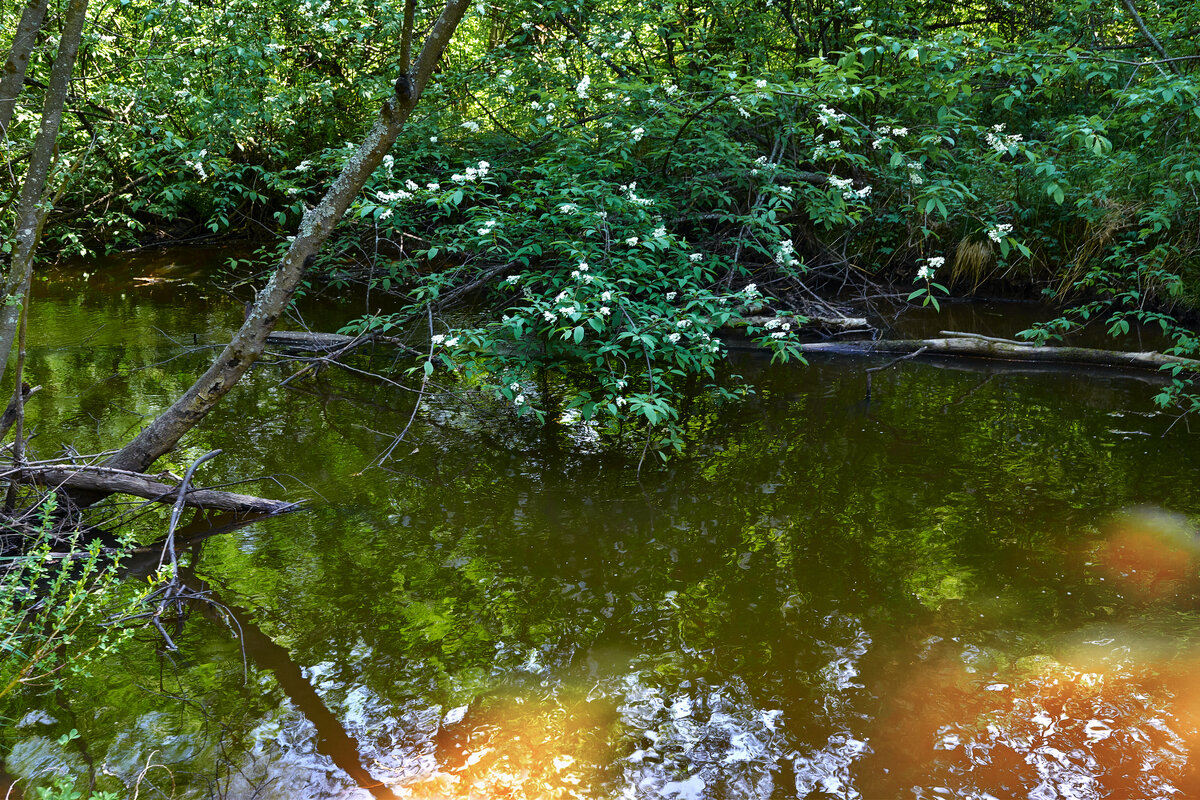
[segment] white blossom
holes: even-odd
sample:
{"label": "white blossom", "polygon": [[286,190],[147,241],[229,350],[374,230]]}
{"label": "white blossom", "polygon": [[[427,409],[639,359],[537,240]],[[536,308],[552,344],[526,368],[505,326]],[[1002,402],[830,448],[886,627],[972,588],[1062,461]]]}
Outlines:
{"label": "white blossom", "polygon": [[644,137],[645,133],[645,129],[639,126],[631,130],[630,134],[633,142],[638,142]]}
{"label": "white blossom", "polygon": [[575,92],[580,99],[587,99],[588,95],[588,91],[591,81],[590,76],[584,75],[575,88]]}
{"label": "white blossom", "polygon": [[666,338],[672,343],[676,343],[681,339],[681,334],[677,333],[669,333]]}
{"label": "white blossom", "polygon": [[1012,224],[1003,223],[987,230],[987,236],[994,242],[999,243],[1002,239],[1010,234],[1013,228]]}
{"label": "white blossom", "polygon": [[625,243],[630,246],[636,246],[639,241],[637,237],[630,237],[625,239]]}
{"label": "white blossom", "polygon": [[701,253],[697,252],[689,255],[688,258],[690,262],[695,263],[701,261],[703,257]]}
{"label": "white blossom", "polygon": [[663,238],[667,236],[667,229],[663,226],[659,226],[654,229],[652,233],[654,238]]}

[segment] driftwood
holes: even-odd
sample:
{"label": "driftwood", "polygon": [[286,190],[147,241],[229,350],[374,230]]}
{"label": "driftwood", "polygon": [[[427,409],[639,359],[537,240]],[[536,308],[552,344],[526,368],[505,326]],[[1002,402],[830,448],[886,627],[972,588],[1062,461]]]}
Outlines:
{"label": "driftwood", "polygon": [[922,355],[946,355],[988,359],[1090,366],[1117,369],[1159,370],[1177,366],[1187,371],[1200,372],[1200,361],[1156,352],[1127,352],[1064,346],[1037,346],[983,336],[967,334],[946,335],[943,331],[944,338],[908,340],[884,340],[869,342],[806,343],[798,346],[805,353],[825,353],[863,355],[880,354],[907,354],[922,351]]}
{"label": "driftwood", "polygon": [[366,336],[354,337],[340,334],[302,331],[273,331],[267,337],[267,344],[294,350],[322,352],[332,352],[363,345],[372,342],[381,342],[402,346],[402,341],[394,337],[382,336]]}
{"label": "driftwood", "polygon": [[[162,482],[162,477],[100,466],[55,464],[51,465],[27,465],[6,474],[0,474],[0,478],[16,479],[35,484],[109,494],[120,493],[170,503],[178,495],[179,486]],[[296,509],[300,503],[286,502],[215,490],[191,489],[184,496],[184,505],[199,508],[248,513],[281,513]]]}

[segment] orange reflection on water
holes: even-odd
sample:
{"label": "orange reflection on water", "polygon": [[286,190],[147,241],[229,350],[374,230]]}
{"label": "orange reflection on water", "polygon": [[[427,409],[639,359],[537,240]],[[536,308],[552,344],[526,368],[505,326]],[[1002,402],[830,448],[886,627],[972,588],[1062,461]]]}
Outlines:
{"label": "orange reflection on water", "polygon": [[1146,599],[1158,599],[1170,596],[1196,580],[1197,565],[1200,560],[1200,543],[1193,528],[1184,517],[1154,508],[1142,507],[1127,510],[1118,515],[1106,526],[1107,537],[1099,552],[1099,563],[1110,575],[1119,580],[1124,588]]}
{"label": "orange reflection on water", "polygon": [[489,699],[483,709],[471,708],[459,722],[444,726],[438,737],[438,770],[391,789],[398,797],[418,800],[585,800],[596,796],[593,786],[602,778],[595,765],[611,761],[608,737],[617,715],[609,702],[577,700],[566,706],[554,700],[527,702],[519,698]]}
{"label": "orange reflection on water", "polygon": [[1190,755],[1200,742],[1200,657],[1086,667],[1044,656],[1021,660],[986,684],[945,658],[920,670],[907,690],[891,700],[870,740],[874,750],[871,770],[879,786],[863,786],[863,797],[885,792],[919,798],[951,797],[1038,798],[1101,798],[1200,797],[1200,783]]}

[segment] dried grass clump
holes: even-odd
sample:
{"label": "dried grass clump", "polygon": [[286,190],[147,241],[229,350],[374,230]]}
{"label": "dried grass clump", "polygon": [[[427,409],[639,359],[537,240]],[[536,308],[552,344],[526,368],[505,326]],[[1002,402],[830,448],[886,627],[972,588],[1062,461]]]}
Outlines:
{"label": "dried grass clump", "polygon": [[975,292],[988,276],[988,271],[994,264],[994,256],[990,241],[986,239],[975,241],[969,238],[963,238],[957,246],[951,270],[951,278],[956,283],[965,282],[970,284],[971,292]]}

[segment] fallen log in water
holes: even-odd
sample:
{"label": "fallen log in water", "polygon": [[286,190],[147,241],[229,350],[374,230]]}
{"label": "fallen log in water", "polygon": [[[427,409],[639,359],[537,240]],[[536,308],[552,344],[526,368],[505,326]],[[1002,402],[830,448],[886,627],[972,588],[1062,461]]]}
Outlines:
{"label": "fallen log in water", "polygon": [[943,331],[943,338],[906,340],[883,340],[868,342],[827,342],[800,344],[799,348],[805,353],[823,353],[867,355],[876,354],[908,354],[922,351],[921,355],[942,355],[1001,360],[1092,366],[1119,369],[1161,370],[1177,366],[1187,371],[1200,372],[1200,361],[1156,352],[1128,352],[1065,346],[1038,346],[971,334],[949,334]]}
{"label": "fallen log in water", "polygon": [[332,333],[301,331],[273,331],[267,337],[267,344],[294,350],[322,352],[331,352],[350,349],[373,342],[380,342],[404,347],[404,342],[396,337],[377,335],[352,336]]}
{"label": "fallen log in water", "polygon": [[[59,488],[108,494],[121,493],[172,504],[178,494],[178,486],[166,483],[158,476],[99,466],[54,464],[50,465],[26,465],[0,474],[0,478]],[[299,503],[280,501],[216,490],[192,489],[184,496],[184,504],[190,507],[247,513],[277,514],[299,508]]]}

